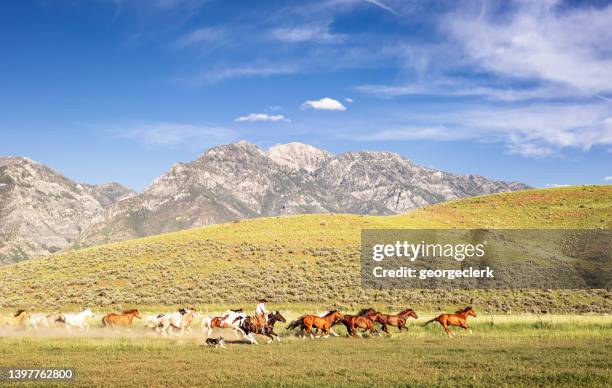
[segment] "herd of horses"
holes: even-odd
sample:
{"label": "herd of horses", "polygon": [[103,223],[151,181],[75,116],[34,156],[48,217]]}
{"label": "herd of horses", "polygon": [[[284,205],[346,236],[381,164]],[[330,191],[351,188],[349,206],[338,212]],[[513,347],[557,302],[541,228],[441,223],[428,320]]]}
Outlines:
{"label": "herd of horses", "polygon": [[[282,339],[274,330],[276,322],[286,323],[285,317],[278,311],[268,314],[266,319],[262,316],[249,316],[241,309],[230,309],[217,316],[203,317],[192,307],[186,307],[174,312],[154,314],[146,318],[145,326],[162,336],[183,334],[190,331],[192,322],[197,318],[201,318],[201,329],[209,339],[213,329],[233,329],[235,337],[241,337],[253,344],[258,344],[255,335],[267,336],[269,342]],[[299,329],[299,336],[303,338],[307,336],[313,338],[339,336],[333,329],[335,325],[344,325],[349,336],[360,337],[366,332],[371,336],[380,335],[376,325],[380,324],[380,330],[390,336],[389,327],[396,327],[400,332],[405,329],[409,318],[418,319],[416,312],[408,308],[396,314],[386,314],[367,307],[354,315],[344,314],[335,309],[319,314],[309,314],[303,315],[289,323],[287,331]],[[68,329],[89,330],[88,319],[95,317],[90,308],[77,313],[31,313],[26,310],[21,309],[11,316],[0,316],[0,327],[19,327],[35,329],[39,328],[62,327]],[[452,313],[439,315],[425,322],[422,327],[436,321],[440,324],[448,336],[453,337],[448,326],[456,326],[472,332],[467,322],[468,316],[477,317],[473,307],[467,307]],[[101,318],[102,327],[132,329],[134,319],[142,319],[138,309],[133,309],[118,313],[108,313]]]}

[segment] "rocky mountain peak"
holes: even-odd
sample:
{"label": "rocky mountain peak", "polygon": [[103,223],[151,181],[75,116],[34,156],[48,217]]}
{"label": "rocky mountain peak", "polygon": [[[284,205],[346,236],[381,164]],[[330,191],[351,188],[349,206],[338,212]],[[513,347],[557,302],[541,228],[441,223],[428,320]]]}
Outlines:
{"label": "rocky mountain peak", "polygon": [[318,169],[330,159],[333,155],[326,151],[322,150],[310,145],[297,142],[291,142],[293,143],[281,144],[277,144],[271,147],[267,152],[267,156],[275,162],[294,170],[302,169],[309,172],[312,172]]}

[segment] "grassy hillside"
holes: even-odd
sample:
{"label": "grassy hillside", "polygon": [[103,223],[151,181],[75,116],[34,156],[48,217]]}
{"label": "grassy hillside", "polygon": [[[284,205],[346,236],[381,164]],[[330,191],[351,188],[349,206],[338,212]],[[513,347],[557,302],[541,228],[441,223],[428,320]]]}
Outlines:
{"label": "grassy hillside", "polygon": [[266,297],[276,303],[325,303],[344,308],[377,303],[381,308],[408,305],[433,309],[472,303],[492,311],[612,312],[612,293],[608,291],[528,291],[484,290],[455,291],[435,290],[363,290],[359,288],[359,230],[367,228],[612,228],[612,186],[582,186],[566,188],[527,191],[478,197],[449,202],[398,216],[314,215],[277,217],[235,222],[68,252],[0,268],[0,304],[5,307],[45,306],[52,309],[70,305],[122,305],[232,304]]}

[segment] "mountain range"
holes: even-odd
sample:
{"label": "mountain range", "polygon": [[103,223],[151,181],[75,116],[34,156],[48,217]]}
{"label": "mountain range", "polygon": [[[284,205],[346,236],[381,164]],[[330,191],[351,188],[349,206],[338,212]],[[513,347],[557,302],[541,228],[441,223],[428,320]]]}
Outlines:
{"label": "mountain range", "polygon": [[526,184],[490,180],[478,175],[458,175],[417,165],[396,153],[363,151],[343,153],[336,155],[309,145],[298,143],[278,144],[265,151],[250,142],[241,142],[213,147],[191,163],[178,163],[139,194],[117,183],[91,185],[74,182],[48,167],[27,158],[11,157],[0,158],[0,263],[10,263],[66,249],[124,240],[246,218],[311,213],[343,213],[381,215],[396,214],[440,202],[459,198],[528,188]]}

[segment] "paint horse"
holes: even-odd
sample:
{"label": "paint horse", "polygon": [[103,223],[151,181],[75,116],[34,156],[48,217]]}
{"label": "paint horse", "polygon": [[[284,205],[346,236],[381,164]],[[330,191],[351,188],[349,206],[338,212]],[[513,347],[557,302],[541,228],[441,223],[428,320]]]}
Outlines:
{"label": "paint horse", "polygon": [[275,337],[280,342],[281,340],[277,333],[274,332],[274,325],[278,322],[286,323],[286,320],[278,310],[274,313],[269,314],[267,322],[262,325],[258,317],[253,316],[239,317],[235,319],[239,322],[239,327],[245,334],[245,338],[252,344],[258,344],[253,334],[265,335],[265,336],[269,337],[268,343],[272,342]]}
{"label": "paint horse", "polygon": [[207,337],[210,337],[213,329],[218,328],[230,328],[234,331],[234,335],[238,338],[242,336],[246,335],[240,327],[240,323],[239,318],[246,318],[247,316],[241,308],[236,310],[229,310],[225,312],[219,316],[211,317],[207,317],[202,320],[201,325],[202,331],[207,331]]}

